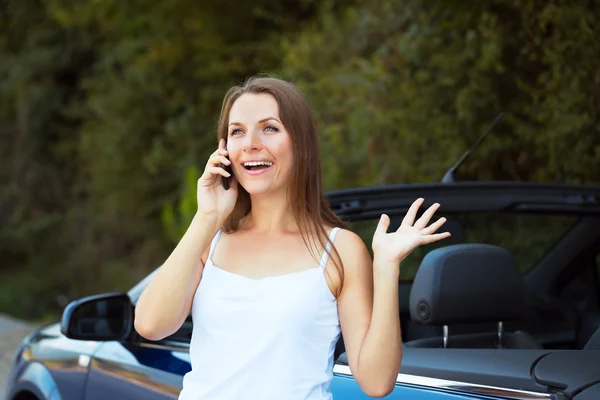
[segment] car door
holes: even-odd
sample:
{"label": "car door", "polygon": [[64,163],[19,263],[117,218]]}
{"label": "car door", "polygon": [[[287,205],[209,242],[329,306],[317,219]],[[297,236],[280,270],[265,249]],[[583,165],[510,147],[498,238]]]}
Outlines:
{"label": "car door", "polygon": [[160,341],[150,342],[135,334],[130,341],[122,342],[107,342],[102,345],[90,360],[88,378],[85,393],[85,400],[109,400],[168,399],[177,399],[181,390],[183,377],[190,369],[189,345],[192,329],[191,315],[176,333]]}

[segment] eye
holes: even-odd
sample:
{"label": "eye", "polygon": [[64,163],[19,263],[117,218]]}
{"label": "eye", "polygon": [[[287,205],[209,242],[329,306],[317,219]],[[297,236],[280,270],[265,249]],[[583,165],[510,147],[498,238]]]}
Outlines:
{"label": "eye", "polygon": [[231,136],[233,136],[237,134],[237,133],[241,133],[244,132],[240,129],[233,129],[230,133]]}
{"label": "eye", "polygon": [[271,125],[267,125],[264,129],[265,131],[278,132],[279,130],[275,127]]}

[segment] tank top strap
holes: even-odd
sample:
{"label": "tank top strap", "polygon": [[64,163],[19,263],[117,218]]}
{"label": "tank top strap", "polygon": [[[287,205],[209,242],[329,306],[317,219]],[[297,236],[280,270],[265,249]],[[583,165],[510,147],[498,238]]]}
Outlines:
{"label": "tank top strap", "polygon": [[208,258],[208,260],[212,260],[212,256],[216,247],[217,243],[219,240],[222,234],[222,230],[220,228],[219,230],[211,242]]}
{"label": "tank top strap", "polygon": [[329,258],[329,254],[331,250],[332,246],[330,245],[332,244],[334,240],[336,235],[340,228],[338,227],[334,227],[330,233],[329,236],[329,240],[326,245],[326,248],[323,254],[321,259],[320,266],[321,269],[325,269],[326,266]]}

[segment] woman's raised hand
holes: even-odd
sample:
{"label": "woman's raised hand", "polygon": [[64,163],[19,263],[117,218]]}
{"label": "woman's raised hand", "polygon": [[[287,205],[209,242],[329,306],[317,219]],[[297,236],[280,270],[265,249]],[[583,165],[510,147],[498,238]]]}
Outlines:
{"label": "woman's raised hand", "polygon": [[233,176],[228,191],[223,187],[222,180],[232,176],[220,166],[222,164],[230,166],[231,162],[227,157],[228,153],[225,147],[225,142],[222,138],[219,143],[219,148],[212,154],[207,162],[204,172],[198,181],[197,192],[198,212],[208,217],[215,218],[219,225],[223,223],[233,210],[237,199],[238,189],[238,182]]}
{"label": "woman's raised hand", "polygon": [[390,223],[390,217],[384,214],[382,215],[373,237],[372,247],[374,253],[374,257],[395,263],[399,263],[403,260],[416,248],[422,245],[432,243],[446,238],[450,236],[450,232],[438,233],[435,232],[446,222],[446,218],[441,218],[427,227],[435,212],[439,207],[438,203],[434,204],[425,211],[419,219],[415,221],[418,210],[425,199],[419,198],[412,204],[398,229],[394,232],[387,233]]}

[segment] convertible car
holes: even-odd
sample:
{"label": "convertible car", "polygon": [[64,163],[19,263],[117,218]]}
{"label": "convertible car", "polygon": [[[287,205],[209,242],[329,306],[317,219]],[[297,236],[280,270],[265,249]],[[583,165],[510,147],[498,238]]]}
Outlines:
{"label": "convertible car", "polygon": [[[436,201],[442,205],[437,213],[448,218],[446,228],[452,232],[451,238],[416,250],[402,265],[399,286],[400,315],[404,345],[403,361],[394,391],[385,398],[420,400],[513,399],[600,400],[600,186],[498,182],[481,183],[445,183],[360,188],[327,193],[332,207],[369,244],[379,216],[385,211],[392,219],[391,229],[398,224],[415,198],[425,197],[424,209]],[[151,274],[127,292],[100,294],[74,301],[65,308],[61,321],[32,331],[22,342],[17,351],[8,384],[7,400],[67,400],[176,399],[180,391],[183,375],[190,370],[189,344],[193,325],[191,315],[175,335],[153,342],[141,338],[132,327],[136,302],[151,278]],[[337,346],[332,389],[335,400],[368,399],[357,384],[348,365],[342,337]]]}

